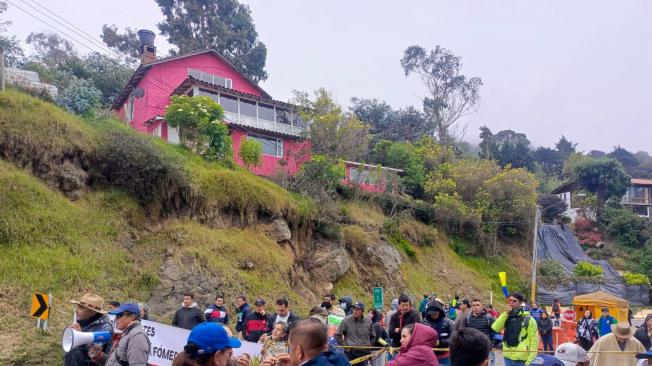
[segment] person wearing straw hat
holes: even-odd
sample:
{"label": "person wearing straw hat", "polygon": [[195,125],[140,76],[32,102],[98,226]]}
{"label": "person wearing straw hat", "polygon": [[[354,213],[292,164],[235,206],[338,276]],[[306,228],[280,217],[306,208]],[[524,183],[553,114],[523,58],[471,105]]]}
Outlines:
{"label": "person wearing straw hat", "polygon": [[[79,300],[71,300],[70,303],[75,304],[75,323],[68,326],[80,332],[94,332],[107,331],[113,333],[113,329],[104,307],[105,300],[99,296],[91,293],[87,293]],[[80,345],[70,350],[64,357],[64,366],[91,365],[91,359],[88,353],[88,349],[87,345]],[[108,342],[103,348],[103,352],[108,352],[110,345]]]}
{"label": "person wearing straw hat", "polygon": [[597,342],[592,346],[588,353],[592,366],[636,366],[636,359],[633,353],[641,353],[646,351],[642,344],[633,336],[635,332],[634,328],[630,326],[626,323],[622,322],[611,326],[612,332],[599,338]]}

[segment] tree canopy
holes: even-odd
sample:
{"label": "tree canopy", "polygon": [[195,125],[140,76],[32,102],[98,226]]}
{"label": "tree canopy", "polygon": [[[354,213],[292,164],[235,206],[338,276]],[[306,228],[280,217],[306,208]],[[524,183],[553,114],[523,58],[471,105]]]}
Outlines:
{"label": "tree canopy", "polygon": [[461,58],[455,55],[448,49],[438,46],[429,52],[421,46],[415,45],[406,49],[401,60],[401,64],[406,77],[412,74],[419,76],[426,87],[428,94],[423,100],[423,109],[427,119],[433,126],[431,132],[442,144],[455,145],[464,132],[466,126],[459,127],[458,123],[461,118],[475,111],[480,100],[479,89],[483,81],[478,77],[467,78],[462,72]]}

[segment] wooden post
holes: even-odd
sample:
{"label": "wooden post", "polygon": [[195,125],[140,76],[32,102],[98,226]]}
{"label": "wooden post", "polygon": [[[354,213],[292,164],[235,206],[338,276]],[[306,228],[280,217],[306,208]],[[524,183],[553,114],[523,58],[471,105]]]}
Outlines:
{"label": "wooden post", "polygon": [[533,247],[532,264],[531,285],[531,289],[530,304],[535,303],[536,299],[536,280],[537,258],[537,243],[538,229],[538,225],[540,218],[540,207],[536,206],[534,227],[533,240]]}

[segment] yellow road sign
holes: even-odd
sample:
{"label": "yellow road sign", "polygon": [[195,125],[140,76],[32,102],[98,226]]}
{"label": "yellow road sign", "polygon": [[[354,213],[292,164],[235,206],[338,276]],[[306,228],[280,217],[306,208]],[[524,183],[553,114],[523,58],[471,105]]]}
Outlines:
{"label": "yellow road sign", "polygon": [[32,299],[31,312],[32,317],[38,318],[42,320],[47,320],[49,316],[49,305],[48,301],[49,299],[47,294],[41,293],[33,293]]}

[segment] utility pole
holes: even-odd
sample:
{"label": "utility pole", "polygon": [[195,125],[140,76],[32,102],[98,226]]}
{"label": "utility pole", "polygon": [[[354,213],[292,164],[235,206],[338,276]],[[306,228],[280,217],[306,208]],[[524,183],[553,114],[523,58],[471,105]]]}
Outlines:
{"label": "utility pole", "polygon": [[537,262],[537,244],[538,230],[538,226],[540,219],[541,211],[540,213],[540,208],[537,204],[535,214],[534,228],[533,237],[533,246],[532,263],[531,286],[530,304],[533,304],[536,300],[536,284]]}
{"label": "utility pole", "polygon": [[0,51],[0,87],[2,92],[6,91],[5,90],[5,63],[4,52],[1,48]]}

